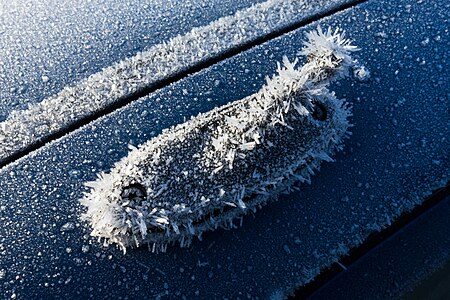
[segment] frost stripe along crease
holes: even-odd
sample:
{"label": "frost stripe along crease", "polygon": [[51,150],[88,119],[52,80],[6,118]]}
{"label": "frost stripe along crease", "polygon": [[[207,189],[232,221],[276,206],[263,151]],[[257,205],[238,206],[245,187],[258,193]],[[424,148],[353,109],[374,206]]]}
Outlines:
{"label": "frost stripe along crease", "polygon": [[82,119],[90,116],[94,113],[101,111],[119,101],[169,77],[187,70],[193,66],[273,32],[289,26],[310,16],[333,8],[346,2],[341,0],[317,1],[295,0],[270,0],[237,12],[233,15],[220,18],[206,26],[194,28],[188,33],[182,36],[178,36],[164,43],[155,46],[130,58],[117,63],[89,77],[75,85],[66,87],[57,94],[48,98],[37,104],[30,105],[26,110],[13,111],[4,122],[0,122],[0,162],[32,145],[40,142]]}

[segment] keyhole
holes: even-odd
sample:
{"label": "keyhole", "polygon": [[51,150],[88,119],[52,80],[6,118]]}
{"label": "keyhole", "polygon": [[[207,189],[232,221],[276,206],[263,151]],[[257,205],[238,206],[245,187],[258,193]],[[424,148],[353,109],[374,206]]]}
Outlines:
{"label": "keyhole", "polygon": [[145,189],[141,184],[132,184],[123,189],[121,197],[122,197],[122,200],[127,201],[131,201],[138,202],[142,201],[146,198],[146,194]]}

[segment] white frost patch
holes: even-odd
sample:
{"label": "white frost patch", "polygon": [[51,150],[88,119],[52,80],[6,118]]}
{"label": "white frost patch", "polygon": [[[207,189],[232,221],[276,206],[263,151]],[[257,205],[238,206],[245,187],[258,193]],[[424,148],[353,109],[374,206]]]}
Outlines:
{"label": "white frost patch", "polygon": [[[206,60],[226,51],[254,40],[259,37],[287,26],[328,7],[333,5],[332,1],[325,1],[323,5],[305,0],[270,0],[237,12],[233,15],[220,18],[206,26],[195,28],[183,36],[178,36],[166,42],[154,46],[149,49],[130,58],[115,64],[73,86],[68,86],[56,95],[50,97],[35,105],[30,105],[28,109],[19,111],[13,111],[4,122],[0,123],[0,161],[34,143],[39,141],[81,119],[114,103],[120,99],[138,91],[198,63]],[[44,74],[42,78],[43,83],[49,82],[50,78]]]}
{"label": "white frost patch", "polygon": [[370,71],[364,66],[355,66],[353,69],[353,73],[354,77],[360,81],[367,81],[370,77]]}
{"label": "white frost patch", "polygon": [[353,62],[349,54],[356,49],[340,31],[323,31],[319,29],[309,34],[301,52],[309,58],[306,64],[298,68],[286,58],[278,66],[278,73],[269,79],[260,91],[243,99],[199,115],[182,124],[165,130],[158,136],[131,150],[128,156],[117,162],[109,174],[101,173],[96,181],[85,184],[91,188],[80,202],[88,209],[82,218],[92,226],[92,236],[103,238],[106,244],[117,243],[122,249],[147,244],[152,251],[165,251],[168,244],[179,242],[181,246],[189,246],[194,236],[200,238],[204,231],[222,227],[230,229],[236,227],[233,221],[240,218],[249,210],[254,211],[268,201],[276,199],[280,193],[290,191],[295,181],[310,182],[310,177],[319,169],[321,161],[332,161],[333,152],[342,148],[342,141],[348,134],[350,109],[347,105],[326,88],[330,82],[346,75]]}

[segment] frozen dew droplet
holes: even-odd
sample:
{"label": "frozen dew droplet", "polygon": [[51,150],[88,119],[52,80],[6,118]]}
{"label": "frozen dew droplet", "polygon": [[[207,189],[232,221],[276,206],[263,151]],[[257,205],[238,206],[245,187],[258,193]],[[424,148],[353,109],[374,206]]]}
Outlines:
{"label": "frozen dew droplet", "polygon": [[80,171],[76,170],[71,170],[70,172],[69,170],[69,175],[74,178],[79,178],[80,174],[81,174]]}
{"label": "frozen dew droplet", "polygon": [[75,224],[72,222],[68,222],[64,224],[60,229],[61,232],[71,231],[71,230],[75,229]]}
{"label": "frozen dew droplet", "polygon": [[87,245],[83,245],[81,249],[83,253],[87,253],[89,250],[89,246]]}
{"label": "frozen dew droplet", "polygon": [[355,66],[353,70],[353,74],[356,79],[360,81],[367,81],[370,77],[370,71],[364,66]]}

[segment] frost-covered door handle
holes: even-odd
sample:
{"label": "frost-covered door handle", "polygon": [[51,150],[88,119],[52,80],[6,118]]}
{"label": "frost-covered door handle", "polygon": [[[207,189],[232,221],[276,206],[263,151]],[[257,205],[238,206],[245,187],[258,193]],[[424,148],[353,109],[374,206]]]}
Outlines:
{"label": "frost-covered door handle", "polygon": [[340,30],[323,32],[320,28],[308,34],[301,53],[307,57],[307,63],[300,68],[295,68],[297,60],[292,63],[285,57],[282,66],[278,64],[278,74],[269,79],[260,91],[243,99],[199,115],[184,123],[163,131],[160,135],[131,150],[108,174],[100,173],[96,181],[85,183],[91,189],[80,202],[88,209],[82,216],[92,227],[92,236],[103,238],[106,244],[116,243],[124,250],[146,244],[154,251],[165,251],[168,244],[179,242],[181,246],[188,246],[195,235],[201,238],[202,232],[219,227],[234,228],[233,220],[239,218],[249,210],[254,210],[270,200],[277,199],[280,193],[289,191],[295,181],[308,182],[323,160],[332,161],[331,154],[342,147],[342,141],[348,135],[350,107],[327,89],[329,83],[348,74],[349,68],[354,62],[349,54],[356,49]]}

